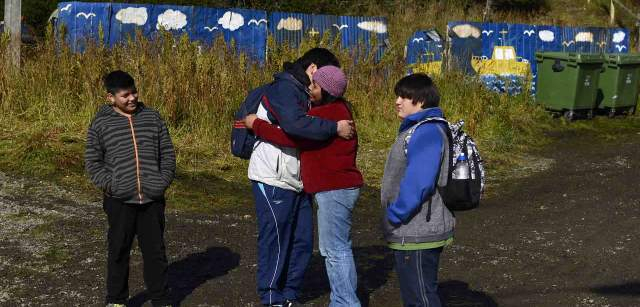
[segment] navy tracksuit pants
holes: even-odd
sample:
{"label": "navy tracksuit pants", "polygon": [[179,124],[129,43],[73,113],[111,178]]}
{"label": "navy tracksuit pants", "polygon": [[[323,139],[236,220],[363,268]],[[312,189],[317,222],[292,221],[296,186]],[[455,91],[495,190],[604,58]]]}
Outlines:
{"label": "navy tracksuit pants", "polygon": [[302,283],[304,274],[311,257],[313,248],[313,226],[311,202],[308,194],[283,189],[254,181],[252,183],[255,202],[258,228],[257,290],[263,305],[280,304],[287,300],[296,301]]}
{"label": "navy tracksuit pants", "polygon": [[443,248],[439,248],[416,250],[394,250],[395,266],[399,281],[403,306],[408,307],[441,307],[442,305],[438,293],[438,272],[440,256]]}

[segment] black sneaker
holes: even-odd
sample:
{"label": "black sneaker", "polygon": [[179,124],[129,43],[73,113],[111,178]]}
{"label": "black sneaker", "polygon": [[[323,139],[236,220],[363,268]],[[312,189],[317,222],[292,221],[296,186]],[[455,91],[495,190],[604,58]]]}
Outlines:
{"label": "black sneaker", "polygon": [[298,304],[294,301],[289,300],[285,300],[284,305],[283,303],[283,307],[295,307],[300,305]]}

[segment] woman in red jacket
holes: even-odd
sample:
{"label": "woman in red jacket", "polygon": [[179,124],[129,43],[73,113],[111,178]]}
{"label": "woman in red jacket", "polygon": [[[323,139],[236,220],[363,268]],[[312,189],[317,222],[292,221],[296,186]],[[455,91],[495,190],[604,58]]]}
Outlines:
{"label": "woman in red jacket", "polygon": [[[286,134],[277,126],[251,115],[245,119],[245,124],[262,140],[281,146],[298,148],[300,152],[301,176],[305,191],[313,195],[318,207],[319,246],[321,254],[325,259],[325,264],[331,287],[331,306],[361,306],[356,295],[357,277],[352,251],[351,233],[352,212],[359,195],[360,188],[364,182],[362,176],[356,165],[356,158],[358,146],[357,133],[350,141],[336,136],[326,141],[315,141],[293,137]],[[310,89],[310,94],[313,105],[307,115],[335,121],[344,120],[353,120],[350,104],[343,98],[347,84],[346,76],[340,68],[333,66],[325,66],[315,71]]]}

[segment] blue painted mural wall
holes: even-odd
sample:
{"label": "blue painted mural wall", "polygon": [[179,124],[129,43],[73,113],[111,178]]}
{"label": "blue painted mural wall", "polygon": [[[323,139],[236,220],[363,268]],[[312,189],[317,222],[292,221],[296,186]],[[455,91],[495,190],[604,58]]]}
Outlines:
{"label": "blue painted mural wall", "polygon": [[445,43],[443,37],[436,30],[422,30],[420,31],[416,31],[409,39],[407,43],[406,60],[407,64],[420,63],[424,63],[436,61],[441,61]]}
{"label": "blue painted mural wall", "polygon": [[[535,58],[535,53],[539,51],[547,52],[556,51],[564,52],[609,53],[627,53],[629,49],[629,30],[621,28],[580,27],[560,27],[556,26],[498,23],[484,23],[460,21],[448,22],[448,35],[451,42],[451,54],[453,67],[472,75],[476,73],[470,62],[473,56],[490,61],[495,46],[514,46],[518,62],[529,63],[533,80],[532,89],[535,93],[535,83],[537,70]],[[409,39],[406,62],[410,64],[419,62],[423,53],[430,51],[424,44],[416,44],[414,40],[424,36],[424,31],[418,31]],[[489,83],[498,82],[495,77],[487,76],[481,76],[494,90],[515,93],[521,92],[522,88],[516,88],[509,90],[501,89],[498,85]]]}
{"label": "blue painted mural wall", "polygon": [[[381,59],[385,49],[388,38],[387,23],[385,18],[379,17],[367,17],[322,15],[281,12],[272,12],[269,16],[269,28],[277,44],[287,44],[293,48],[297,48],[304,38],[308,38],[317,39],[326,37],[331,40],[336,38],[339,34],[341,45],[345,48],[353,50],[362,42],[365,46],[370,46],[375,36],[376,44],[376,59]],[[366,52],[371,51],[368,47]]]}
{"label": "blue painted mural wall", "polygon": [[366,44],[371,43],[373,37],[377,37],[376,56],[378,60],[383,56],[388,36],[386,20],[381,17],[363,17],[301,14],[297,13],[274,12],[269,14],[265,11],[233,8],[228,9],[188,6],[115,3],[61,2],[58,6],[59,12],[58,25],[66,28],[65,40],[72,50],[82,52],[89,41],[98,41],[100,27],[103,32],[103,43],[112,47],[129,39],[135,39],[135,33],[139,32],[146,37],[152,38],[163,28],[175,35],[187,34],[192,40],[201,42],[209,46],[217,37],[222,36],[226,42],[234,41],[238,49],[261,62],[265,60],[267,49],[267,36],[272,33],[277,43],[285,43],[297,48],[305,36],[315,37],[329,31],[330,38],[340,34],[342,47],[352,49],[362,42]]}

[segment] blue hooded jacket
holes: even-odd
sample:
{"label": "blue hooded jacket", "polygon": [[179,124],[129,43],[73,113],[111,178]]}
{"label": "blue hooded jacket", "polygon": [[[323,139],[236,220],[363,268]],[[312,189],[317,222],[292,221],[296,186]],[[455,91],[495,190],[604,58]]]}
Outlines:
{"label": "blue hooded jacket", "polygon": [[[418,210],[423,202],[434,194],[441,165],[441,160],[444,141],[441,133],[436,125],[443,125],[440,123],[430,123],[419,126],[414,132],[407,145],[407,165],[405,174],[400,183],[400,188],[398,196],[396,200],[387,207],[387,217],[390,222],[394,224],[399,224],[408,222]],[[412,127],[417,123],[429,117],[443,117],[443,113],[440,108],[436,107],[423,110],[406,117],[401,124],[399,131],[401,133]]]}
{"label": "blue hooded jacket", "polygon": [[308,91],[303,84],[296,80],[294,76],[287,72],[282,72],[274,75],[274,82],[266,88],[265,95],[269,101],[268,116],[271,123],[278,125],[289,135],[297,137],[315,140],[326,140],[336,135],[337,131],[337,126],[336,122],[306,115],[309,109],[309,96]]}

